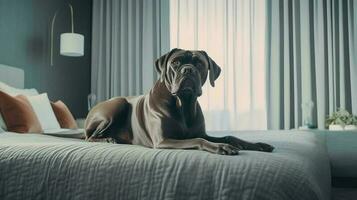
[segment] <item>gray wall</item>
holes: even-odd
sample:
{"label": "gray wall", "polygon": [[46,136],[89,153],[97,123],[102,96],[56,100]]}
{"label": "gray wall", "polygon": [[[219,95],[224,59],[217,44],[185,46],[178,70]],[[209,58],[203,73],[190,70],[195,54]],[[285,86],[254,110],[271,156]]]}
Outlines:
{"label": "gray wall", "polygon": [[[0,0],[0,63],[16,67],[21,68],[25,71],[25,86],[28,88],[35,87],[41,92],[47,92],[51,101],[61,100],[66,103],[72,112],[76,117],[85,117],[87,113],[87,96],[90,92],[91,54],[91,48],[92,0]],[[60,33],[66,32],[70,32],[70,14],[67,5],[69,2],[73,5],[74,13],[75,32],[85,35],[85,55],[82,57],[65,57],[59,55],[59,41]],[[54,38],[54,66],[50,66],[50,22],[56,10],[60,9],[55,25]]]}

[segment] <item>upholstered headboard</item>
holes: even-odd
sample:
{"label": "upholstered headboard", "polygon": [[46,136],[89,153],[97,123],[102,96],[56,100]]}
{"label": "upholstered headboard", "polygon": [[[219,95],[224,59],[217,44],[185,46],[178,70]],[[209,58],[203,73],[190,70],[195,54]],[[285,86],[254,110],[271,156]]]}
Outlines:
{"label": "upholstered headboard", "polygon": [[5,83],[11,86],[18,88],[24,88],[24,71],[21,69],[5,65],[1,64],[0,65],[0,81]]}

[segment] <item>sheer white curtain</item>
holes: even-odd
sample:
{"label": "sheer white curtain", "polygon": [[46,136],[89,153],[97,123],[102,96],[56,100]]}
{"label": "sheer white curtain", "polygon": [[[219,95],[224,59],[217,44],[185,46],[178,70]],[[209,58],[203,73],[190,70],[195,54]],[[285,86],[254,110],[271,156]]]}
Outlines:
{"label": "sheer white curtain", "polygon": [[176,47],[185,49],[204,50],[211,56],[222,69],[222,72],[216,83],[216,87],[212,88],[209,84],[204,85],[203,95],[199,99],[202,108],[205,116],[207,130],[233,130],[266,129],[267,125],[266,114],[265,73],[265,57],[264,53],[265,49],[265,0],[170,0],[170,48]]}

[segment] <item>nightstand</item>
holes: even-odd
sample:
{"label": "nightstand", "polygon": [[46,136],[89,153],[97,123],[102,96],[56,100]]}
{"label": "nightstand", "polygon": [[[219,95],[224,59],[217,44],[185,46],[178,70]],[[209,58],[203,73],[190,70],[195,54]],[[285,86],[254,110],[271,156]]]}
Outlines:
{"label": "nightstand", "polygon": [[[333,178],[333,184],[337,186],[345,187],[345,186],[352,187],[357,187],[357,131],[340,131],[318,130],[306,130],[318,134],[322,134],[326,141],[326,145],[330,161],[331,169],[331,174]],[[350,185],[344,185],[345,183]]]}
{"label": "nightstand", "polygon": [[332,175],[338,177],[357,177],[357,131],[324,131],[326,135],[326,143],[331,164]]}
{"label": "nightstand", "polygon": [[330,160],[332,181],[333,186],[338,187],[357,187],[357,131],[353,130],[340,131],[336,131],[313,129],[302,130],[311,132],[321,136],[325,139],[326,147],[327,152]]}

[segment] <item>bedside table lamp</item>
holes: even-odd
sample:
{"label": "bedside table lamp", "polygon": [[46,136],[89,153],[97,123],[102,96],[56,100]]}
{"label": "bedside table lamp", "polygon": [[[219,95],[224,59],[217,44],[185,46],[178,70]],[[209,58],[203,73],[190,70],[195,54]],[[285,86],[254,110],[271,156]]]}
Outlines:
{"label": "bedside table lamp", "polygon": [[[68,4],[71,14],[71,32],[69,33],[62,33],[60,37],[60,55],[67,56],[76,57],[83,56],[84,54],[84,36],[80,34],[76,33],[74,33],[74,27],[73,12],[73,8],[71,4]],[[58,12],[57,10],[52,19],[51,26],[51,66],[53,66],[53,33],[54,25]]]}

